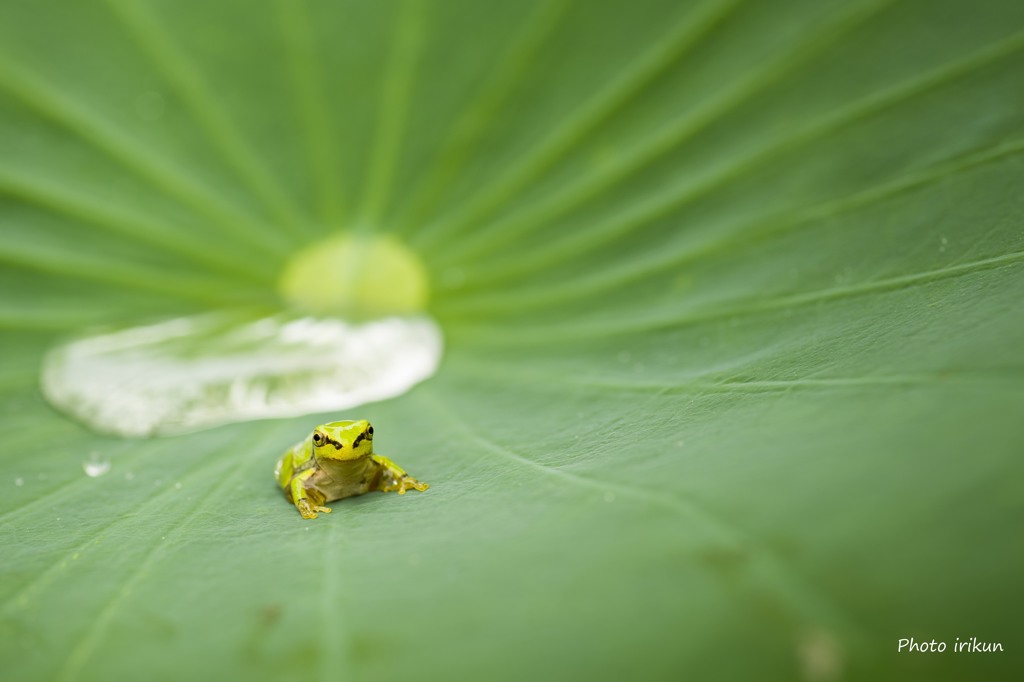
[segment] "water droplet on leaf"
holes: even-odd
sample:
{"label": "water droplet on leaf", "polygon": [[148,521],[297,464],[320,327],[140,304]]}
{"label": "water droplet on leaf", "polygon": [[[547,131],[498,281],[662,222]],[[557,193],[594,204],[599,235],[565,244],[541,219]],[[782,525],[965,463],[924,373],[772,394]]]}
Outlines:
{"label": "water droplet on leaf", "polygon": [[83,469],[88,476],[94,478],[101,476],[109,472],[111,468],[111,462],[101,457],[99,453],[93,452],[83,464]]}
{"label": "water droplet on leaf", "polygon": [[439,365],[443,344],[440,328],[426,316],[386,318],[357,324],[337,319],[284,315],[259,319],[207,314],[82,338],[51,350],[43,364],[42,383],[44,395],[55,405],[97,430],[129,437],[188,431],[231,422],[334,411],[397,396],[433,374]]}

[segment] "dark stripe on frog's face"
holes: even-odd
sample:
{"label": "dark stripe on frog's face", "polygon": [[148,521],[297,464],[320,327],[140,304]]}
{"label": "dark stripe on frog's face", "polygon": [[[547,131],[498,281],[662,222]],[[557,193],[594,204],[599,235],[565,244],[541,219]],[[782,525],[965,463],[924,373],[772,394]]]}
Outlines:
{"label": "dark stripe on frog's face", "polygon": [[339,450],[343,448],[344,443],[332,438],[323,427],[318,427],[314,432],[312,439],[313,444],[315,447],[324,448],[330,445]]}

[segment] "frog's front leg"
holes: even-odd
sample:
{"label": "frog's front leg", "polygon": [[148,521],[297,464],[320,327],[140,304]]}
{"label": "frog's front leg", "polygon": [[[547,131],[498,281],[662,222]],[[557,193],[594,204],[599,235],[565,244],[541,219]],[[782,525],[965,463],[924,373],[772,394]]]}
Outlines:
{"label": "frog's front leg", "polygon": [[371,458],[382,467],[382,471],[377,488],[382,492],[396,491],[400,494],[404,494],[409,489],[415,489],[419,491],[424,491],[430,486],[410,476],[406,472],[387,457],[375,454]]}
{"label": "frog's front leg", "polygon": [[305,482],[316,472],[313,468],[300,473],[292,478],[290,485],[291,498],[303,518],[308,519],[317,518],[318,512],[331,513],[331,509],[321,505],[326,500],[315,490],[306,489]]}

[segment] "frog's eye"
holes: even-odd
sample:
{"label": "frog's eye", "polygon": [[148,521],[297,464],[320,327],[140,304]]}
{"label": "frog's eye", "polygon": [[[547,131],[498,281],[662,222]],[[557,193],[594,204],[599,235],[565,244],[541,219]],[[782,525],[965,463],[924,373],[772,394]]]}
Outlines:
{"label": "frog's eye", "polygon": [[315,445],[319,446],[323,444],[324,440],[322,434],[318,432],[314,432],[312,439],[314,444]]}
{"label": "frog's eye", "polygon": [[372,438],[374,431],[372,426],[370,426],[367,431],[368,436],[371,438]]}

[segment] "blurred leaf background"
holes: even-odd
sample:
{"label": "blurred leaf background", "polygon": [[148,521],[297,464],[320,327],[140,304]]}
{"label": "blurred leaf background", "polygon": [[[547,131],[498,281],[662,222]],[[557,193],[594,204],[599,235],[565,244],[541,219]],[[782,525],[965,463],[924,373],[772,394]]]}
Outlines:
{"label": "blurred leaf background", "polygon": [[[781,0],[472,2],[468,0],[216,2],[0,2],[0,407],[2,659],[5,679],[660,679],[995,679],[1020,673],[1023,369],[1024,4],[1011,0]],[[126,441],[94,434],[47,407],[37,388],[40,357],[58,338],[90,325],[139,322],[219,308],[281,305],[276,281],[289,254],[342,229],[393,234],[421,256],[433,283],[429,310],[443,325],[449,346],[440,374],[404,396],[359,410],[378,427],[378,448],[433,485],[425,495],[367,496],[337,504],[334,515],[304,524],[269,477],[275,458],[320,417],[240,424],[163,440]],[[898,638],[1003,641],[1005,654],[896,654]],[[113,462],[110,474],[93,479],[81,471],[91,452]]]}

